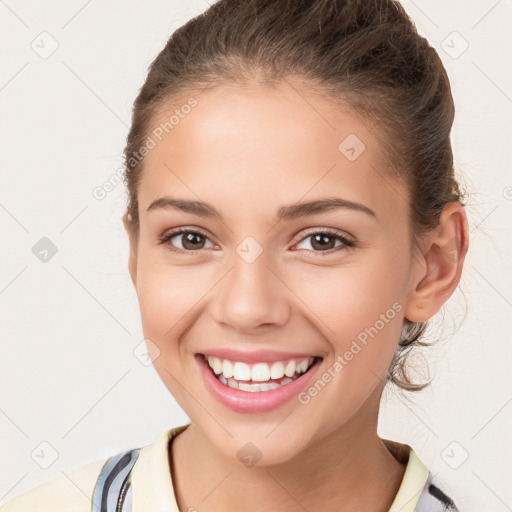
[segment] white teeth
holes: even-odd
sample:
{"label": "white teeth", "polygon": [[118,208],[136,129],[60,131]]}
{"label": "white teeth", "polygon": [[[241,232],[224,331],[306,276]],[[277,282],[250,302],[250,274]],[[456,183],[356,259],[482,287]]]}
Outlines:
{"label": "white teeth", "polygon": [[290,360],[286,366],[284,372],[287,377],[292,377],[294,374],[296,369],[296,365],[294,360]]}
{"label": "white teeth", "polygon": [[233,365],[230,360],[229,362],[228,360],[223,360],[223,367],[222,372],[225,378],[227,379],[233,377]]}
{"label": "white teeth", "polygon": [[232,379],[228,379],[227,382],[227,384],[229,387],[238,389],[239,385],[236,380]]}
{"label": "white teeth", "polygon": [[297,366],[296,371],[303,373],[308,369],[310,363],[310,359],[306,359],[308,360],[304,360],[299,364]]}
{"label": "white teeth", "polygon": [[260,391],[260,386],[258,385],[254,385],[248,384],[241,382],[238,387],[239,387],[240,390],[244,391],[253,392]]}
{"label": "white teeth", "polygon": [[[272,382],[270,383],[260,383],[250,384],[246,382],[238,382],[234,379],[230,379],[226,380],[221,374],[218,378],[223,384],[236,389],[249,392],[256,392],[267,391],[275,389],[290,382],[295,379],[286,378],[281,381],[281,383]],[[299,377],[297,375],[295,378]]]}
{"label": "white teeth", "polygon": [[[207,360],[209,365],[222,383],[229,386],[250,391],[267,391],[288,383],[295,379],[301,374],[306,372],[314,361],[314,357],[306,358],[300,361],[293,360],[285,361],[277,361],[270,365],[263,362],[251,365],[241,362],[235,362],[213,356],[207,356]],[[243,386],[239,388],[239,381],[251,381],[253,384],[246,384],[242,382]],[[281,379],[280,383],[271,382],[269,382]],[[255,383],[265,383],[263,384],[254,384]]]}
{"label": "white teeth", "polygon": [[272,366],[270,372],[270,378],[273,379],[279,379],[283,377],[284,375],[284,364],[281,362],[275,362]]}
{"label": "white teeth", "polygon": [[251,369],[249,365],[245,363],[241,362],[235,362],[233,370],[233,378],[239,381],[247,381],[251,380]]}
{"label": "white teeth", "polygon": [[213,356],[209,356],[211,357],[208,357],[208,362],[210,366],[214,371],[214,373],[218,375],[222,372],[222,365],[223,367],[222,361],[218,358]]}
{"label": "white teeth", "polygon": [[258,363],[253,366],[251,372],[252,380],[257,381],[264,382],[270,380],[271,374],[268,364],[264,363]]}

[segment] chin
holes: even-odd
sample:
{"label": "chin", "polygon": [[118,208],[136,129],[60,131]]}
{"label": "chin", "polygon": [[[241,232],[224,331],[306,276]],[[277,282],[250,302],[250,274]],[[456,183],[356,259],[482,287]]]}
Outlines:
{"label": "chin", "polygon": [[259,432],[232,432],[235,438],[231,438],[226,442],[225,438],[220,442],[216,439],[212,439],[211,441],[222,455],[233,462],[244,465],[248,467],[265,467],[274,466],[286,463],[301,455],[308,445],[308,441],[303,438],[303,431],[300,437],[291,436],[287,428],[283,427],[280,433],[274,432],[268,435],[273,429],[260,430]]}

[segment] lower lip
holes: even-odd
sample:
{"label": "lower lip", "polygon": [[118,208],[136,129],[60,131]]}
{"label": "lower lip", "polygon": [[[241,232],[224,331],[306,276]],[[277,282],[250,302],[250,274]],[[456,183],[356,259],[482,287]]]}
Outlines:
{"label": "lower lip", "polygon": [[195,357],[198,362],[202,376],[208,389],[217,400],[222,404],[233,411],[241,413],[259,413],[271,411],[283,405],[301,392],[311,380],[318,369],[320,360],[315,361],[307,372],[302,375],[291,382],[269,391],[251,392],[244,391],[227,386],[221,383],[215,376],[202,355],[197,354]]}

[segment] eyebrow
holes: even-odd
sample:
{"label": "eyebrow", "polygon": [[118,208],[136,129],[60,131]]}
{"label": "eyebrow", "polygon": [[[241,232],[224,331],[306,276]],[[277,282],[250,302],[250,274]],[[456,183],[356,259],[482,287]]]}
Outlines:
{"label": "eyebrow", "polygon": [[[337,197],[330,197],[321,199],[289,205],[279,208],[276,218],[277,221],[294,219],[322,213],[342,208],[363,212],[375,218],[377,217],[374,211],[362,204]],[[153,211],[159,209],[173,208],[188,213],[194,214],[202,217],[223,220],[222,215],[211,205],[202,201],[196,200],[189,200],[165,196],[156,199],[149,205],[147,212]]]}

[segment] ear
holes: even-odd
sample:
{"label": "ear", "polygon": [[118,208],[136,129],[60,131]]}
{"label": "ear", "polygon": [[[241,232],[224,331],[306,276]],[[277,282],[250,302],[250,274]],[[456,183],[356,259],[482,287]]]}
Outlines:
{"label": "ear", "polygon": [[137,289],[136,281],[137,283],[137,245],[138,237],[133,224],[131,216],[127,213],[125,213],[122,218],[123,224],[128,235],[129,239],[130,251],[128,263],[128,267],[132,282]]}
{"label": "ear", "polygon": [[408,296],[404,316],[412,322],[423,322],[432,317],[450,297],[459,283],[464,261],[469,245],[469,233],[466,213],[462,204],[451,202],[446,205],[441,213],[437,227],[422,238],[419,256],[415,262],[416,268],[412,275],[411,291]]}

